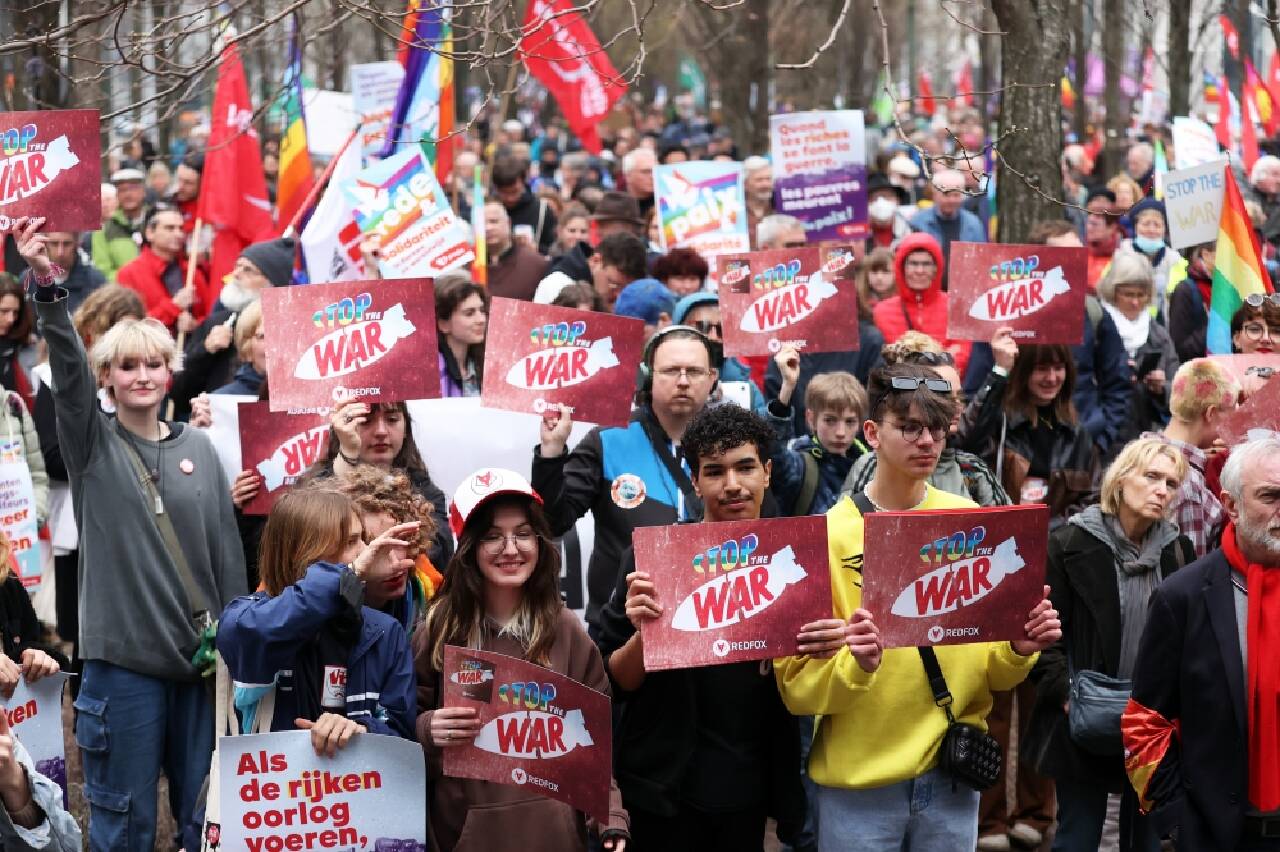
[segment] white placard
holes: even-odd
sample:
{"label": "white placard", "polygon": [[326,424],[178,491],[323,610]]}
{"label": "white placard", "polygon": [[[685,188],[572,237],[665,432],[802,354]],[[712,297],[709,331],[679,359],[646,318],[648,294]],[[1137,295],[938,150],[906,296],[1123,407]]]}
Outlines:
{"label": "white placard", "polygon": [[1169,243],[1174,249],[1216,241],[1218,235],[1225,184],[1224,172],[1228,165],[1225,160],[1219,159],[1202,165],[1167,172],[1163,177],[1163,189],[1169,227]]}

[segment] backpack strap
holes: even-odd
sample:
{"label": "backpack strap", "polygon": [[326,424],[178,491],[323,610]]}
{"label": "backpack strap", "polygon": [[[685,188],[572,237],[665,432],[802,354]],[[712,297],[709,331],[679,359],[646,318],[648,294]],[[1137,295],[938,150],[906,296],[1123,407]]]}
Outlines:
{"label": "backpack strap", "polygon": [[804,469],[803,479],[793,507],[793,516],[799,516],[811,514],[819,479],[820,472],[818,462],[813,453],[807,450],[801,453]]}

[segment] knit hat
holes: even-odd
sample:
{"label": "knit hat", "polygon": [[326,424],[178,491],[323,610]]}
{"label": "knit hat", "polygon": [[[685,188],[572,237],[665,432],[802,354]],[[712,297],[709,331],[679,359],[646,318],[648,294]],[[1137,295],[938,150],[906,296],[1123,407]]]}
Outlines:
{"label": "knit hat", "polygon": [[703,305],[712,304],[718,304],[719,300],[718,293],[711,291],[700,291],[685,296],[679,300],[672,315],[673,324],[680,325],[686,324],[685,319],[692,310]]}
{"label": "knit hat", "polygon": [[505,494],[525,495],[542,504],[542,498],[521,474],[503,468],[482,468],[469,476],[461,483],[455,492],[449,513],[450,527],[455,536],[460,536],[467,521],[480,506],[497,496]]}
{"label": "knit hat", "polygon": [[1128,214],[1130,221],[1136,222],[1138,215],[1145,211],[1155,211],[1159,213],[1164,223],[1166,234],[1168,231],[1168,225],[1166,208],[1163,202],[1148,196],[1143,198],[1129,209]]}
{"label": "knit hat", "polygon": [[279,287],[291,284],[295,252],[295,242],[293,238],[280,238],[252,244],[242,250],[241,256],[253,263],[268,280],[272,286]]}
{"label": "knit hat", "polygon": [[616,301],[614,311],[616,315],[638,318],[651,325],[657,324],[662,314],[666,314],[670,318],[674,313],[676,306],[676,299],[674,293],[656,279],[644,278],[632,282],[621,291]]}

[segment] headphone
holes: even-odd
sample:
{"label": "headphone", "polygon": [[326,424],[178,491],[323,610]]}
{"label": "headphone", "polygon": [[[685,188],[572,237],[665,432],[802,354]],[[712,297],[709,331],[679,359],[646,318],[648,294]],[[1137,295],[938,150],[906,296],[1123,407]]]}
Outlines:
{"label": "headphone", "polygon": [[671,325],[656,332],[645,345],[637,374],[636,387],[637,399],[642,403],[650,402],[653,383],[653,363],[657,349],[662,339],[676,332],[684,332],[682,338],[698,340],[707,350],[709,361],[714,366],[715,354],[712,342],[704,333],[689,325]]}

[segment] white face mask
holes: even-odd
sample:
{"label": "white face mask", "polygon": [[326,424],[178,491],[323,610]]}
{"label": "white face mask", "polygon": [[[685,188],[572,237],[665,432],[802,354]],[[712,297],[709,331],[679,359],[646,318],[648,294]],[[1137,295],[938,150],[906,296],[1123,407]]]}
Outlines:
{"label": "white face mask", "polygon": [[870,218],[875,221],[882,222],[890,220],[896,212],[898,205],[891,199],[884,197],[880,197],[869,203],[868,208],[868,213]]}

